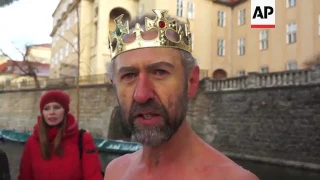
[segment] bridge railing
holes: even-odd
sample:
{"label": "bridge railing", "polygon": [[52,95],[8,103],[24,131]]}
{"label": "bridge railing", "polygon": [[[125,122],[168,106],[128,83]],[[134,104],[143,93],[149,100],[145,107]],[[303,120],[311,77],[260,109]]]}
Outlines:
{"label": "bridge railing", "polygon": [[320,83],[320,64],[310,69],[299,70],[267,73],[262,74],[253,72],[248,74],[247,76],[237,77],[218,80],[214,79],[206,79],[205,83],[205,87],[206,91],[224,91],[233,90],[252,89],[256,88],[277,87],[295,86],[300,85],[315,84]]}

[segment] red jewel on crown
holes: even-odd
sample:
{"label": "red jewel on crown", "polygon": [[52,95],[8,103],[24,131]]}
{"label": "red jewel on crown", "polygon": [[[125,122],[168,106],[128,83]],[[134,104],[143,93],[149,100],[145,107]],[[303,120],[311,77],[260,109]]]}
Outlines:
{"label": "red jewel on crown", "polygon": [[161,28],[165,28],[166,24],[165,21],[161,20],[160,22],[159,20],[158,26]]}

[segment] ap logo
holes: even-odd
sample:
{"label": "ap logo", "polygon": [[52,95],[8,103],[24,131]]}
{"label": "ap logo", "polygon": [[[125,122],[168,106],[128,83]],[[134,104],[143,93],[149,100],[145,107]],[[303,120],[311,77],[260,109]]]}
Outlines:
{"label": "ap logo", "polygon": [[251,0],[251,28],[275,28],[275,0]]}

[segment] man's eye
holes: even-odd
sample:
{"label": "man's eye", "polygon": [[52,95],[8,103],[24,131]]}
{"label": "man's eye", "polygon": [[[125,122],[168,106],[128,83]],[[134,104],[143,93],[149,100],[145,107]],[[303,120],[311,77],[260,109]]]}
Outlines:
{"label": "man's eye", "polygon": [[155,75],[162,76],[168,74],[168,72],[166,70],[158,69],[156,71],[155,69],[155,73],[154,71]]}
{"label": "man's eye", "polygon": [[135,77],[137,75],[133,73],[129,73],[124,75],[123,74],[122,79],[127,80],[129,80]]}

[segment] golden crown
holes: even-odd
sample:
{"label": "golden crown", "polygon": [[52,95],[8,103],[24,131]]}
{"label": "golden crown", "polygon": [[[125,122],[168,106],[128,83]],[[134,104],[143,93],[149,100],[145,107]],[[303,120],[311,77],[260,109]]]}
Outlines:
{"label": "golden crown", "polygon": [[[188,19],[186,24],[184,24],[184,29],[174,20],[171,21],[167,19],[168,11],[169,10],[152,9],[156,16],[153,20],[146,17],[145,20],[145,29],[141,28],[141,24],[137,23],[132,33],[135,35],[135,40],[129,43],[125,43],[123,39],[125,35],[130,35],[129,22],[127,21],[124,23],[122,22],[123,14],[117,17],[114,21],[116,24],[116,29],[110,33],[109,38],[109,46],[111,53],[111,59],[118,55],[124,52],[132,50],[141,48],[156,47],[163,47],[176,48],[184,50],[191,53],[192,51],[192,41],[190,27],[190,23]],[[146,40],[142,38],[142,34],[144,31],[148,31],[154,29],[158,29],[158,36],[154,39],[150,40]],[[174,31],[178,36],[178,41],[172,40],[167,35],[168,30]],[[115,42],[115,45],[112,43]]]}

